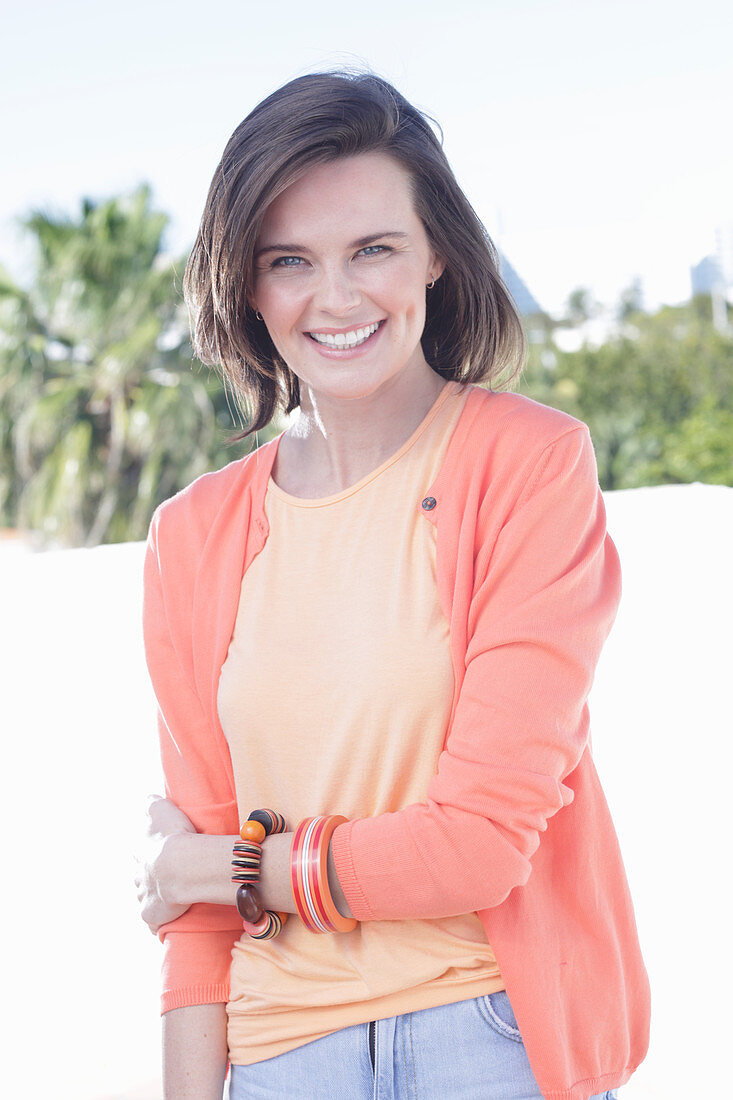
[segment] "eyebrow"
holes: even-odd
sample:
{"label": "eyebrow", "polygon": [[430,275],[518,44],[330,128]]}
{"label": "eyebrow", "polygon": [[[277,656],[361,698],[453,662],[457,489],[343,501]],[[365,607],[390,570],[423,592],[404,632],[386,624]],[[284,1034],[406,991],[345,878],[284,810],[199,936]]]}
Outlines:
{"label": "eyebrow", "polygon": [[[388,238],[407,239],[408,233],[401,231],[385,231],[368,235],[351,242],[348,248],[360,248],[365,247],[377,240]],[[305,253],[310,250],[302,244],[282,243],[273,243],[258,250],[255,254],[255,258],[269,252]]]}

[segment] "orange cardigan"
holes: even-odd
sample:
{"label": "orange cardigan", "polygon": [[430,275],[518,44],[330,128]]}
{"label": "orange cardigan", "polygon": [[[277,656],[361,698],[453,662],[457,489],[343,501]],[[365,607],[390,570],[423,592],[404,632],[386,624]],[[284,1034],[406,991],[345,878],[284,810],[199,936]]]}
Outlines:
{"label": "orange cardigan", "polygon": [[[334,863],[345,895],[357,919],[438,918],[476,910],[499,963],[537,1081],[546,1100],[580,1100],[623,1084],[645,1056],[648,1043],[649,989],[618,843],[591,755],[586,702],[599,653],[615,616],[621,584],[617,554],[609,538],[589,434],[580,422],[515,394],[493,394],[473,386],[437,477],[413,505],[437,529],[437,591],[448,622],[456,689],[445,745],[423,804],[341,826],[333,836]],[[202,477],[158,509],[151,525],[145,569],[144,630],[148,666],[159,705],[159,726],[167,792],[202,832],[233,835],[239,827],[230,754],[217,715],[218,681],[235,622],[242,575],[268,538],[264,498],[279,438],[243,459]],[[235,908],[198,904],[160,931],[165,944],[163,1009],[228,1000],[230,951],[242,928]],[[312,812],[339,812],[331,805]]]}

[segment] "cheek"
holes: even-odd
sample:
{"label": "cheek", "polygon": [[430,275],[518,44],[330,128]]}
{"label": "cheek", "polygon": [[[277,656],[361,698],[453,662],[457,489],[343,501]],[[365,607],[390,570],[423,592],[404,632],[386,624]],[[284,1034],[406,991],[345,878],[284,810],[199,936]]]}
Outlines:
{"label": "cheek", "polygon": [[281,286],[263,286],[257,294],[257,307],[266,319],[270,328],[279,330],[288,328],[296,321],[302,310],[306,296],[302,291],[292,285],[287,287]]}
{"label": "cheek", "polygon": [[363,284],[364,292],[385,309],[394,314],[403,314],[410,319],[424,315],[425,309],[425,288],[419,277],[412,276],[406,279],[403,274],[385,274],[373,276]]}

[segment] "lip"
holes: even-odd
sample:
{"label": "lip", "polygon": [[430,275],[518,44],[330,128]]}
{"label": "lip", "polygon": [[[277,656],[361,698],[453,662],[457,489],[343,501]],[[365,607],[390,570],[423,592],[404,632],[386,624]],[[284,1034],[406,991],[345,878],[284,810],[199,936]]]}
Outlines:
{"label": "lip", "polygon": [[[353,324],[345,328],[335,328],[325,327],[307,331],[303,334],[310,347],[315,349],[326,358],[335,359],[347,359],[360,356],[369,351],[379,338],[386,324],[386,317],[376,322],[372,321],[364,325]],[[311,338],[310,331],[320,334],[333,335],[354,331],[359,328],[364,328],[375,323],[379,325],[376,331],[362,343],[353,347],[344,346],[340,348],[330,347],[319,343]]]}

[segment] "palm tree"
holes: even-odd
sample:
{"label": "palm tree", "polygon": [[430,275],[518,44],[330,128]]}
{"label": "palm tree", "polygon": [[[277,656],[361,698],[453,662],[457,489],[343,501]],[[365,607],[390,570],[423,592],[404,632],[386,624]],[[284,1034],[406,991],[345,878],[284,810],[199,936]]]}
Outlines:
{"label": "palm tree", "polygon": [[[234,425],[224,388],[202,368],[193,368],[187,321],[179,289],[184,259],[172,260],[161,252],[167,216],[152,209],[150,188],[145,184],[129,196],[96,203],[85,198],[78,218],[65,218],[34,211],[23,223],[35,243],[36,269],[32,287],[26,292],[0,270],[0,506],[3,522],[39,533],[45,543],[88,545],[144,538],[153,508],[200,473],[238,457],[226,441]],[[269,433],[259,433],[260,443],[279,429],[275,424]]]}

